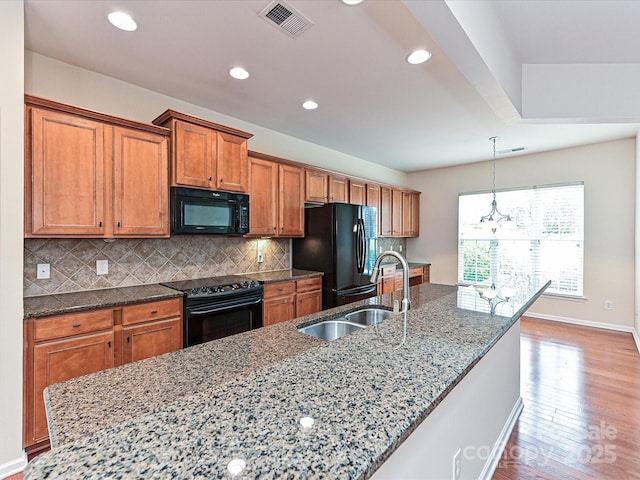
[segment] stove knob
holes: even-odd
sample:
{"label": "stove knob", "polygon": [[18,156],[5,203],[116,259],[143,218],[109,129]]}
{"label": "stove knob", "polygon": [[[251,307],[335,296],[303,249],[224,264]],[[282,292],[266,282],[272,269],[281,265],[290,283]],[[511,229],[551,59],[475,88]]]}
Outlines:
{"label": "stove knob", "polygon": [[244,281],[242,284],[242,288],[247,288],[249,287],[249,283],[248,281]]}
{"label": "stove knob", "polygon": [[190,293],[193,295],[197,295],[199,291],[199,289],[197,288],[193,288]]}
{"label": "stove knob", "polygon": [[201,287],[200,290],[200,292],[204,294],[205,293],[207,293],[207,287]]}
{"label": "stove knob", "polygon": [[257,282],[254,280],[253,279],[250,283],[250,286],[253,287],[257,286]]}
{"label": "stove knob", "polygon": [[215,288],[215,292],[218,293],[219,293],[224,291],[224,287],[223,286],[219,286]]}

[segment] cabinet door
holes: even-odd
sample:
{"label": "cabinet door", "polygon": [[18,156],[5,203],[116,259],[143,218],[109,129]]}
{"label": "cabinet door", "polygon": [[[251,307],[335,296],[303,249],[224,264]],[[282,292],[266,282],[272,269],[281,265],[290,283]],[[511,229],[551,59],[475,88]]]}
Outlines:
{"label": "cabinet door", "polygon": [[30,128],[31,133],[30,142],[27,148],[27,170],[31,172],[30,178],[26,178],[27,194],[27,236],[64,236],[68,235],[101,236],[105,230],[105,208],[106,202],[105,175],[110,166],[104,154],[104,128],[102,123],[67,114],[32,108]]}
{"label": "cabinet door", "polygon": [[365,205],[376,208],[378,214],[377,218],[378,230],[378,235],[381,235],[381,230],[382,225],[381,218],[381,212],[380,208],[381,200],[380,186],[375,184],[366,184]]}
{"label": "cabinet door", "polygon": [[394,189],[392,191],[392,200],[391,204],[392,208],[391,218],[392,226],[392,236],[402,236],[403,203],[402,202],[403,200],[402,191]]}
{"label": "cabinet door", "polygon": [[305,193],[305,202],[322,203],[327,203],[328,197],[328,174],[319,171],[309,170],[305,170],[305,177],[306,186]]}
{"label": "cabinet door", "polygon": [[402,223],[401,234],[403,237],[407,237],[411,236],[412,229],[411,220],[412,220],[411,211],[412,204],[410,192],[402,192]]}
{"label": "cabinet door", "polygon": [[349,201],[348,196],[348,180],[346,177],[330,175],[329,178],[329,202],[337,202],[346,203]]}
{"label": "cabinet door", "polygon": [[420,216],[420,193],[411,193],[411,220],[410,237],[418,237],[420,233],[420,224],[419,220]]}
{"label": "cabinet door", "polygon": [[364,182],[353,180],[349,180],[349,203],[357,205],[365,205],[366,197],[365,186]]}
{"label": "cabinet door", "polygon": [[217,137],[217,175],[216,188],[220,190],[245,193],[248,188],[248,165],[247,140],[237,136],[225,133],[218,132]]}
{"label": "cabinet door", "polygon": [[26,417],[28,423],[28,431],[34,441],[46,440],[48,434],[43,395],[43,390],[49,385],[87,374],[97,372],[114,366],[113,342],[115,337],[112,332],[78,337],[73,339],[39,344],[35,345],[34,350],[33,392],[28,396],[33,400],[27,407]]}
{"label": "cabinet door", "polygon": [[278,190],[279,194],[278,213],[279,226],[278,235],[286,237],[300,237],[304,235],[304,171],[300,168],[287,165],[279,165],[279,186]]}
{"label": "cabinet door", "polygon": [[298,293],[296,299],[296,317],[300,317],[321,311],[322,309],[322,291],[312,291],[310,292],[302,293]]}
{"label": "cabinet door", "polygon": [[249,174],[250,214],[250,234],[255,235],[273,236],[277,234],[277,224],[278,176],[278,164],[260,159],[249,158]]}
{"label": "cabinet door", "polygon": [[381,189],[381,194],[380,213],[379,218],[381,226],[380,227],[380,232],[382,236],[392,236],[392,189],[383,187]]}
{"label": "cabinet door", "polygon": [[215,185],[217,146],[217,132],[204,127],[180,121],[175,121],[173,132],[174,143],[172,149],[172,186],[190,186],[202,188],[213,189]]}
{"label": "cabinet door", "polygon": [[264,301],[263,306],[263,326],[267,326],[296,318],[296,312],[295,295],[293,294],[287,296]]}
{"label": "cabinet door", "polygon": [[175,317],[168,319],[139,325],[132,327],[123,327],[122,332],[122,363],[130,363],[181,349],[182,347],[182,321],[180,317]]}
{"label": "cabinet door", "polygon": [[168,140],[165,136],[117,127],[114,130],[114,169],[113,190],[114,208],[113,231],[115,236],[158,237],[169,237],[168,194]]}

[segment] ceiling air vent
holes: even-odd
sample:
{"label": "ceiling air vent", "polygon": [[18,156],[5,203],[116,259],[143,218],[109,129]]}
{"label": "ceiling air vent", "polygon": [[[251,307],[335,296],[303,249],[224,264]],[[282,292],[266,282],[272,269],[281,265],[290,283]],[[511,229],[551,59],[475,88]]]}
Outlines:
{"label": "ceiling air vent", "polygon": [[314,24],[293,8],[284,2],[276,0],[267,6],[259,15],[261,17],[275,28],[292,38],[296,38],[311,27]]}

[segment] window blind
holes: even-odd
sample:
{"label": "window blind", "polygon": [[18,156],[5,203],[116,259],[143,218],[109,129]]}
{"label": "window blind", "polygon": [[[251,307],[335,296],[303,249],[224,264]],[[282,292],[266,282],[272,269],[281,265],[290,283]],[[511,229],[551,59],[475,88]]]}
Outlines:
{"label": "window blind", "polygon": [[489,229],[479,227],[479,219],[491,209],[492,192],[459,194],[458,257],[458,282],[462,284],[493,284],[498,288],[507,285],[515,286],[519,282],[552,282],[546,292],[576,297],[583,297],[584,219],[584,183],[539,186],[521,189],[498,191],[496,195],[498,209],[501,213],[510,215],[513,221],[502,224],[494,233]]}

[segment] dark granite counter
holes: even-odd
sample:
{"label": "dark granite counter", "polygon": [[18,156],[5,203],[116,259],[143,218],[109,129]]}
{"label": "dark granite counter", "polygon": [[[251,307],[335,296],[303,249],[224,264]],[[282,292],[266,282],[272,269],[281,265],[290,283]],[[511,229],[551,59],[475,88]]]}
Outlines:
{"label": "dark granite counter", "polygon": [[244,274],[246,276],[266,284],[269,283],[292,280],[300,280],[306,278],[310,278],[323,275],[323,272],[312,271],[297,269],[293,269],[289,270],[282,270],[260,273],[254,273]]}
{"label": "dark granite counter", "polygon": [[25,297],[23,302],[24,308],[24,318],[39,317],[58,314],[70,313],[99,308],[103,308],[142,302],[181,297],[183,293],[157,284],[152,285],[146,285],[116,288],[67,293],[61,294]]}
{"label": "dark granite counter", "polygon": [[[236,478],[368,478],[434,409],[515,322],[547,286],[527,288],[496,308],[497,315],[488,315],[488,305],[472,288],[424,284],[411,288],[412,310],[328,343],[297,332],[296,325],[314,323],[327,316],[337,317],[366,305],[378,303],[389,306],[400,296],[398,292],[241,334],[51,386],[45,392],[52,441],[56,447],[32,461],[24,471],[25,479],[126,478],[230,478],[227,468],[232,459],[241,458],[247,466]],[[307,415],[316,420],[312,428],[302,428],[298,420]]]}

